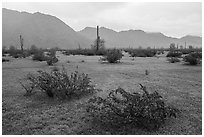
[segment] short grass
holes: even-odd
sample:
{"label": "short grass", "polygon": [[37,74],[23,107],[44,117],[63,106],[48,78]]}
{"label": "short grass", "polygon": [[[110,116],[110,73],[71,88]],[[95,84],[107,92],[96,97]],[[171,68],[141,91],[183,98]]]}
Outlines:
{"label": "short grass", "polygon": [[[138,57],[133,60],[129,57],[124,56],[121,61],[121,63],[115,64],[110,64],[106,63],[102,64],[98,62],[99,56],[87,56],[66,56],[59,53],[59,61],[54,65],[59,67],[64,66],[67,70],[70,73],[76,70],[89,74],[93,83],[99,88],[104,90],[96,94],[99,96],[106,96],[109,90],[117,88],[119,86],[131,92],[137,90],[139,91],[139,83],[145,85],[150,92],[156,90],[166,99],[168,103],[182,110],[178,117],[167,120],[165,124],[158,131],[148,131],[135,127],[122,127],[119,129],[113,129],[101,126],[96,123],[91,123],[90,119],[85,109],[86,102],[91,96],[84,97],[80,99],[72,99],[64,101],[48,98],[45,93],[37,92],[31,96],[24,96],[25,91],[19,83],[19,80],[23,80],[28,73],[34,73],[40,69],[49,71],[54,67],[46,65],[46,62],[34,62],[31,58],[19,59],[11,59],[11,61],[2,64],[2,134],[6,135],[11,134],[15,135],[22,134],[73,134],[150,134],[164,134],[168,135],[181,134],[185,135],[190,134],[202,134],[202,66],[193,66],[185,65],[181,62],[179,63],[171,64],[166,61],[166,57],[153,58],[142,58]],[[145,75],[145,70],[150,71],[149,75]],[[82,64],[81,60],[85,60]]]}

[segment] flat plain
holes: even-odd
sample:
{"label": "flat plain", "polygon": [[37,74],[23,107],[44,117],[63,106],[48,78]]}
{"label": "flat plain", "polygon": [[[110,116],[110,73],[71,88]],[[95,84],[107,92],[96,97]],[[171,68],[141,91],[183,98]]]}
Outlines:
{"label": "flat plain", "polygon": [[[115,64],[103,63],[98,62],[100,56],[67,56],[58,53],[57,56],[59,60],[54,66],[49,66],[44,62],[34,62],[31,58],[19,59],[11,59],[11,61],[2,63],[2,134],[50,134],[131,134],[158,134],[173,135],[202,134],[202,65],[192,66],[186,65],[182,62],[176,63],[168,63],[165,56],[158,57],[136,57],[133,61],[132,57],[124,56],[119,63]],[[19,81],[25,81],[25,78],[28,73],[35,73],[39,70],[51,71],[56,66],[61,69],[63,64],[68,73],[76,71],[83,72],[89,75],[93,84],[103,91],[96,93],[96,96],[106,96],[110,90],[115,89],[119,86],[130,92],[136,91],[141,92],[139,83],[145,85],[150,92],[157,91],[164,97],[168,104],[172,105],[182,111],[176,118],[169,119],[161,128],[156,131],[147,131],[137,127],[133,128],[123,127],[117,130],[114,130],[99,126],[91,122],[86,112],[86,103],[91,96],[82,97],[81,99],[73,99],[62,101],[47,97],[44,93],[36,91],[36,93],[30,96],[24,96],[26,91],[20,85]],[[145,70],[149,70],[149,74],[145,76]]]}

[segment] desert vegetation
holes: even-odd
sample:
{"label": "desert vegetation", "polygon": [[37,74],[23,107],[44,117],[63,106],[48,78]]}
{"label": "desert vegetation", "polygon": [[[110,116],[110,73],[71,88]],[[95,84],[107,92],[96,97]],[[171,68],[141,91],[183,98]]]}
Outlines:
{"label": "desert vegetation", "polygon": [[[57,3],[53,4],[45,3],[38,4],[8,3],[3,3],[2,16],[2,135],[8,135],[202,135],[202,55],[201,10],[201,3],[157,4],[150,4],[120,3],[104,3]],[[30,14],[27,6],[32,7],[32,11],[39,10]],[[21,9],[21,11],[6,9],[10,7]],[[50,10],[45,13],[41,13],[44,7]],[[95,23],[106,25],[93,27]],[[51,11],[56,14],[50,15]],[[200,35],[194,37],[192,34]],[[81,26],[86,26],[83,30]]]}
{"label": "desert vegetation", "polygon": [[176,57],[171,57],[167,59],[168,62],[173,63],[180,62],[180,59]]}
{"label": "desert vegetation", "polygon": [[121,57],[122,59],[122,54],[120,50],[116,49],[111,49],[113,50],[108,50],[106,55],[104,56],[105,60],[106,60],[110,63],[118,63],[116,62],[120,61]]}
{"label": "desert vegetation", "polygon": [[27,88],[24,84],[23,86],[26,90],[26,95],[31,94],[32,94],[32,91],[36,88],[43,92],[45,92],[48,96],[54,98],[52,97],[63,99],[67,98],[71,98],[72,96],[76,96],[78,97],[84,95],[88,93],[93,93],[94,91],[94,87],[91,83],[90,79],[87,74],[81,73],[81,74],[77,71],[74,72],[69,76],[64,68],[60,71],[59,69],[55,68],[49,73],[41,70],[39,70],[37,75],[32,74],[28,74],[27,77]]}
{"label": "desert vegetation", "polygon": [[[12,59],[7,63],[3,63],[3,97],[2,114],[3,134],[190,134],[201,133],[201,122],[199,121],[201,116],[201,98],[199,94],[201,93],[200,81],[201,67],[193,67],[189,70],[189,65],[182,65],[182,58],[180,58],[181,62],[174,65],[166,63],[166,54],[159,53],[160,59],[152,57],[148,58],[136,57],[132,60],[130,54],[122,55],[123,49],[105,49],[106,53],[102,56],[77,56],[68,56],[54,50],[41,50],[33,46],[30,52],[31,58]],[[53,66],[49,66],[44,62],[34,61],[33,57],[40,53],[40,58],[58,57],[59,62]],[[186,54],[201,60],[202,54],[196,53]],[[102,63],[98,62],[98,58],[103,58],[107,63]],[[196,93],[194,97],[188,97],[192,91]],[[142,89],[137,89],[137,84]],[[172,57],[173,62],[176,59]],[[16,109],[15,104],[19,106]],[[190,124],[192,127],[186,127]],[[192,85],[196,85],[196,89]],[[14,94],[17,97],[13,98]],[[197,111],[190,111],[193,109]]]}
{"label": "desert vegetation", "polygon": [[191,65],[196,65],[201,63],[202,57],[202,53],[194,52],[195,53],[191,53],[183,58],[183,60]]}
{"label": "desert vegetation", "polygon": [[129,53],[132,57],[151,57],[155,56],[157,50],[153,49],[125,49],[125,51]]}
{"label": "desert vegetation", "polygon": [[179,111],[179,110],[173,107],[167,106],[162,97],[159,93],[155,91],[152,94],[147,91],[145,86],[141,85],[141,90],[142,89],[143,93],[136,92],[132,93],[132,94],[119,87],[115,90],[112,90],[106,98],[96,97],[90,99],[89,102],[87,110],[93,118],[93,121],[99,121],[105,125],[111,128],[119,128],[123,126],[130,125],[132,125],[137,126],[141,128],[145,128],[149,130],[154,130],[158,128],[164,123],[167,118],[172,116],[176,117]]}
{"label": "desert vegetation", "polygon": [[[3,91],[3,134],[87,134],[182,134],[201,133],[202,126],[199,118],[194,122],[195,117],[190,115],[189,111],[196,108],[197,113],[192,112],[196,117],[201,117],[201,100],[200,95],[190,99],[189,94],[194,88],[185,85],[190,85],[186,79],[189,79],[199,85],[200,75],[201,71],[200,67],[193,68],[193,71],[189,69],[189,65],[183,65],[181,64],[200,65],[202,60],[202,49],[177,49],[171,45],[169,49],[136,48],[116,49],[105,48],[105,41],[102,39],[97,39],[89,49],[83,49],[81,48],[64,50],[59,48],[43,49],[38,48],[33,44],[30,49],[18,49],[12,46],[8,49],[2,47],[2,62],[10,62],[3,65],[3,75],[8,75],[8,77],[3,76],[3,87],[6,87]],[[17,79],[16,86],[18,90],[15,94],[19,96],[16,100],[20,107],[16,110],[9,109],[14,105],[8,105],[12,102],[6,100],[13,96],[7,92],[13,93],[14,89],[9,90],[6,84],[11,85],[16,82],[10,83],[12,75],[9,76],[10,72],[15,73],[16,68],[20,68],[18,71],[22,79]],[[29,66],[20,66],[14,62],[26,61]],[[18,118],[31,125],[17,125],[18,121]],[[20,109],[23,114],[18,114],[13,123],[11,120]],[[185,127],[190,120],[190,125],[197,125],[193,128]],[[196,96],[200,94],[201,90],[200,85],[196,91]],[[189,109],[190,103],[198,101]],[[166,63],[166,60],[171,63],[175,63],[174,65]],[[33,118],[31,115],[35,115],[38,119]],[[140,89],[134,87],[139,84]],[[199,76],[195,78],[194,73]],[[188,105],[182,106],[187,102]],[[75,122],[69,120],[71,119],[75,120]],[[181,122],[179,126],[177,121]]]}

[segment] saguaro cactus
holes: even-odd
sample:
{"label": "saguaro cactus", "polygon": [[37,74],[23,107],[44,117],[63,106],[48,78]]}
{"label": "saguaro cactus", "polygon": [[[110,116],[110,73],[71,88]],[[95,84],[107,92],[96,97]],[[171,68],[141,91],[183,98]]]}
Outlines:
{"label": "saguaro cactus", "polygon": [[23,39],[21,35],[20,36],[20,43],[21,49],[23,52]]}
{"label": "saguaro cactus", "polygon": [[23,42],[24,40],[20,34],[20,44],[23,57],[25,58],[23,46],[24,46]]}
{"label": "saguaro cactus", "polygon": [[100,50],[99,49],[100,36],[99,35],[99,26],[97,26],[97,40],[96,51]]}

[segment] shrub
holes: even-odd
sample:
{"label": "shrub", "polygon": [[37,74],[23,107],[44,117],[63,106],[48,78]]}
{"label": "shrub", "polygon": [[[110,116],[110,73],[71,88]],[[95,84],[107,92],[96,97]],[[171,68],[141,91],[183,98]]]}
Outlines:
{"label": "shrub", "polygon": [[49,65],[53,65],[53,64],[58,62],[58,58],[56,56],[56,49],[50,49],[50,50],[48,53],[49,58],[48,56],[47,60],[47,64]]}
{"label": "shrub", "polygon": [[166,57],[181,57],[182,53],[181,52],[169,51]]}
{"label": "shrub", "polygon": [[[190,53],[190,54],[184,57],[183,60],[191,65],[196,65],[200,62],[200,58],[198,57],[199,55],[194,54],[196,53]],[[201,56],[202,58],[202,55]]]}
{"label": "shrub", "polygon": [[94,50],[96,49],[74,49],[72,50],[68,50],[61,52],[65,55],[80,55],[89,56],[93,56],[97,55],[102,56],[106,54],[106,50],[104,49],[100,49],[97,51]]}
{"label": "shrub", "polygon": [[32,59],[36,61],[46,61],[47,59],[44,54],[44,52],[39,50],[38,52],[33,55]]}
{"label": "shrub", "polygon": [[151,57],[155,56],[157,51],[153,49],[125,49],[124,51],[128,52],[131,56],[132,57]]}
{"label": "shrub", "polygon": [[[14,58],[20,58],[25,57],[24,52],[25,51],[20,50],[13,46],[10,46],[8,50],[6,50],[6,54],[7,53]],[[5,52],[5,51],[4,50],[4,52]]]}
{"label": "shrub", "polygon": [[131,53],[131,57],[147,57],[145,53],[141,50],[142,51],[135,51]]}
{"label": "shrub", "polygon": [[9,62],[11,60],[4,58],[2,58],[2,62]]}
{"label": "shrub", "polygon": [[170,57],[172,58],[168,58],[167,61],[169,61],[171,63],[181,62],[180,61],[177,57]]}
{"label": "shrub", "polygon": [[195,58],[202,59],[202,52],[194,52],[189,54],[191,55],[191,56]]}
{"label": "shrub", "polygon": [[182,49],[180,50],[182,54],[189,54],[194,51],[190,49]]}
{"label": "shrub", "polygon": [[92,98],[88,101],[87,111],[90,115],[92,119],[92,120],[96,120],[98,121],[103,125],[105,125],[113,127],[120,127],[128,125],[133,125],[145,128],[150,130],[159,128],[165,121],[168,118],[172,116],[176,117],[176,116],[179,111],[179,110],[173,107],[166,105],[164,100],[161,95],[157,92],[156,91],[152,93],[147,92],[146,87],[141,86],[142,91],[143,89],[143,94],[135,93],[132,94],[127,92],[124,89],[120,88],[111,91],[107,98],[96,97]]}
{"label": "shrub", "polygon": [[115,63],[119,61],[122,57],[122,52],[120,50],[116,49],[114,49],[107,51],[107,54],[105,55],[105,59],[110,63]]}
{"label": "shrub", "polygon": [[22,58],[23,56],[24,55],[20,54],[16,53],[18,54],[12,54],[11,56],[14,58]]}
{"label": "shrub", "polygon": [[95,55],[102,56],[106,55],[107,51],[108,50],[103,49],[99,49],[99,50],[95,52]]}
{"label": "shrub", "polygon": [[92,93],[94,90],[93,84],[92,86],[91,83],[90,79],[87,74],[81,73],[81,74],[77,71],[74,72],[69,76],[66,74],[64,67],[62,71],[51,71],[51,73],[39,70],[37,76],[33,75],[34,74],[29,74],[29,78],[27,80],[37,86],[34,86],[42,91],[43,91],[50,97],[55,97],[63,99],[66,98],[70,98],[71,96],[75,96],[80,97],[80,96],[88,93]]}
{"label": "shrub", "polygon": [[36,54],[39,50],[35,45],[32,45],[29,51],[31,55],[32,55]]}
{"label": "shrub", "polygon": [[47,64],[49,65],[53,65],[53,64],[58,62],[58,61],[57,57],[53,56],[55,57],[51,57],[47,58]]}

